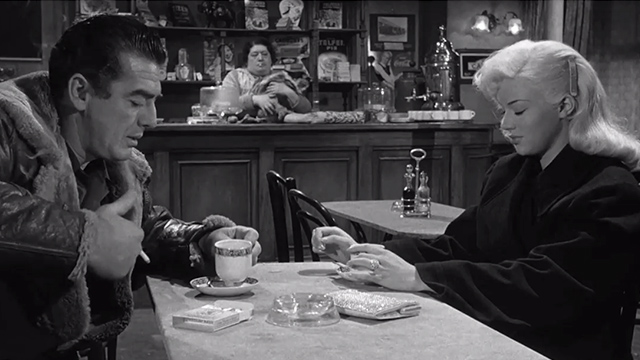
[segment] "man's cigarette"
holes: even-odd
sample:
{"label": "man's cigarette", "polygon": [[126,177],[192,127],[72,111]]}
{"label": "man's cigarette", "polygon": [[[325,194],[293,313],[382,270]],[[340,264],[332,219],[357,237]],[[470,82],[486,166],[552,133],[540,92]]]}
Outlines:
{"label": "man's cigarette", "polygon": [[141,249],[140,256],[148,265],[150,263],[150,259],[146,253],[142,250]]}

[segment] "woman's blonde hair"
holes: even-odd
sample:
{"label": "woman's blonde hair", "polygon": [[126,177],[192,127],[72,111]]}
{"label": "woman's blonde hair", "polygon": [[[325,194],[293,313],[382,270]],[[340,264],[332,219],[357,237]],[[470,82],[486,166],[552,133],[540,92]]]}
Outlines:
{"label": "woman's blonde hair", "polygon": [[496,96],[500,84],[504,79],[526,78],[541,90],[549,104],[559,103],[567,95],[573,96],[576,102],[576,107],[570,117],[569,130],[569,142],[573,149],[589,154],[611,157],[622,160],[631,170],[640,170],[640,142],[636,137],[634,125],[626,119],[616,116],[611,109],[608,98],[596,72],[587,60],[573,48],[560,42],[548,40],[540,41],[523,40],[495,52],[484,61],[481,67],[474,76],[473,83],[487,98],[497,103]]}

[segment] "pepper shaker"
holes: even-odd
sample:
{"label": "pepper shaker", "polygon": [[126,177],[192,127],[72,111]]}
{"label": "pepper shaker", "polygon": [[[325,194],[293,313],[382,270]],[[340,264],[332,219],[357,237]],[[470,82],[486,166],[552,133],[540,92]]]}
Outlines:
{"label": "pepper shaker", "polygon": [[415,177],[413,165],[407,163],[406,170],[404,175],[405,183],[405,187],[403,188],[402,197],[403,211],[404,213],[413,212],[415,208],[415,195],[416,197],[415,189],[413,183],[413,178]]}

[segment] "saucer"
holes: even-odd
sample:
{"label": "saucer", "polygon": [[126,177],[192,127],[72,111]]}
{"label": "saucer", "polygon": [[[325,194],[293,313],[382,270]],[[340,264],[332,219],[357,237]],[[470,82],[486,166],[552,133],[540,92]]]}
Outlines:
{"label": "saucer", "polygon": [[258,280],[254,278],[249,277],[239,285],[235,286],[225,286],[224,282],[218,278],[210,278],[205,276],[203,277],[193,279],[190,283],[193,288],[204,294],[214,296],[224,297],[241,295],[256,287]]}

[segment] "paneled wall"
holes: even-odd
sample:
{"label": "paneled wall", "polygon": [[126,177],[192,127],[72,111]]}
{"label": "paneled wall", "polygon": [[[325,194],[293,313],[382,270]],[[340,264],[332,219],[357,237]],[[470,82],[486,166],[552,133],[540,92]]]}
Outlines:
{"label": "paneled wall", "polygon": [[[247,126],[243,125],[209,126],[163,125],[146,133],[139,147],[146,155],[153,169],[151,191],[156,204],[165,206],[177,217],[190,221],[199,221],[210,214],[221,214],[229,217],[239,224],[248,225],[260,230],[264,253],[261,260],[275,260],[275,243],[271,207],[265,175],[270,170],[274,170],[286,177],[294,177],[300,190],[320,201],[332,201],[364,199],[400,199],[404,183],[405,166],[412,161],[409,156],[410,149],[418,147],[427,151],[427,158],[420,163],[420,168],[429,175],[433,201],[463,207],[473,204],[477,201],[483,176],[493,160],[491,149],[492,127],[484,125],[446,124],[436,125],[410,124],[304,125],[280,124]],[[370,231],[367,238],[377,241],[381,236]],[[350,229],[348,222],[340,221],[342,228]]]}

